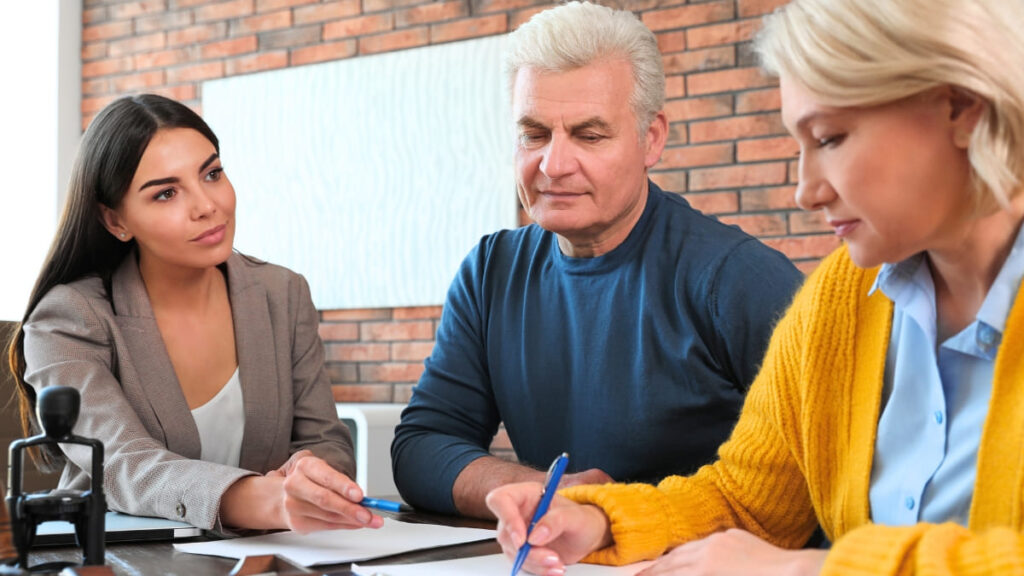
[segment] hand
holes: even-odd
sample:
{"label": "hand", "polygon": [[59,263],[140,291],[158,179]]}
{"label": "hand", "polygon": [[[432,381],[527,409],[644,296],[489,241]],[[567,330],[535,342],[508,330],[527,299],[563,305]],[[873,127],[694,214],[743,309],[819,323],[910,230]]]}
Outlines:
{"label": "hand", "polygon": [[815,576],[819,574],[828,551],[815,549],[791,550],[779,548],[748,532],[736,529],[731,529],[724,532],[715,533],[703,539],[692,541],[675,548],[635,576],[689,575],[720,576],[773,576],[777,575],[794,576]]}
{"label": "hand", "polygon": [[359,505],[363,497],[362,491],[357,484],[321,459],[304,450],[296,453],[280,468],[267,474],[268,478],[283,476],[283,511],[285,526],[299,532],[335,529],[369,528],[381,528],[384,519]]}
{"label": "hand", "polygon": [[[563,574],[565,565],[577,562],[592,551],[608,546],[611,542],[608,519],[600,509],[594,506],[577,504],[556,494],[547,512],[530,534],[531,549],[524,565],[527,571],[537,574],[556,576]],[[526,539],[527,527],[538,505],[543,488],[541,483],[528,482],[503,486],[491,491],[486,498],[487,505],[498,519],[497,539],[504,553],[513,560]]]}
{"label": "hand", "polygon": [[593,484],[604,484],[614,482],[614,479],[601,469],[592,468],[584,471],[571,474],[565,474],[559,482],[559,489],[578,485]]}

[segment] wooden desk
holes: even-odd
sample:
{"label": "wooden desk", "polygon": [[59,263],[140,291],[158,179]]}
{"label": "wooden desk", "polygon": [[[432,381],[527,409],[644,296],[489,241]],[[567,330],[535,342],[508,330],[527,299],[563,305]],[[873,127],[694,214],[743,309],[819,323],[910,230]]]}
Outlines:
{"label": "wooden desk", "polygon": [[[126,576],[148,576],[157,575],[180,576],[210,576],[227,575],[238,560],[176,552],[170,542],[149,543],[110,544],[106,548],[106,564],[112,568],[116,574]],[[358,563],[362,565],[387,564],[401,564],[468,557],[500,553],[500,547],[494,540],[407,553]],[[494,528],[493,522],[433,515],[418,512],[412,513],[399,513],[377,512],[381,515],[408,522],[426,523],[475,528]],[[80,561],[80,550],[72,548],[44,548],[33,551],[29,558],[31,564],[59,561]],[[312,567],[317,574],[329,573],[350,567],[349,563]],[[199,538],[190,541],[203,540]]]}

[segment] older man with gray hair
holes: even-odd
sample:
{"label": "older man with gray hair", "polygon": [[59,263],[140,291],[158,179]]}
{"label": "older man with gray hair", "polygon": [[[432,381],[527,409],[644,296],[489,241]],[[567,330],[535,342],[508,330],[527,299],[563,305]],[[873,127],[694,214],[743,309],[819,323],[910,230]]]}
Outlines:
{"label": "older man with gray hair", "polygon": [[[665,146],[669,124],[663,111],[665,79],[655,37],[633,14],[588,3],[573,2],[540,13],[512,34],[507,62],[516,132],[515,152],[518,195],[534,224],[485,236],[465,259],[449,291],[433,351],[397,430],[392,450],[396,484],[405,500],[422,509],[481,517],[491,516],[484,502],[487,491],[504,483],[543,479],[543,468],[563,450],[572,456],[562,485],[616,481],[654,481],[667,475],[690,472],[710,461],[735,424],[745,391],[757,371],[773,327],[802,278],[787,258],[739,230],[700,214],[678,195],[663,192],[647,178]],[[519,462],[505,462],[487,451],[500,423],[504,422]]]}

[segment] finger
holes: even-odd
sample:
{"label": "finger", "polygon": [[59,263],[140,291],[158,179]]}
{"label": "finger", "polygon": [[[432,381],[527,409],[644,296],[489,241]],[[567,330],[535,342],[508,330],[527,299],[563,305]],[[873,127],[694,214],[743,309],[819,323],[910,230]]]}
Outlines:
{"label": "finger", "polygon": [[555,574],[564,573],[565,567],[557,553],[547,548],[541,547],[533,547],[530,551],[524,564],[525,571],[536,574]]}
{"label": "finger", "polygon": [[487,496],[485,502],[498,520],[498,540],[507,546],[517,549],[525,542],[526,526],[525,514],[524,510],[535,508],[539,500],[542,489],[541,485],[537,483],[522,483],[508,485],[491,491]]}
{"label": "finger", "polygon": [[299,460],[308,457],[314,457],[313,453],[309,449],[304,449],[292,454],[286,462],[276,470],[282,475],[286,475],[292,471]]}
{"label": "finger", "polygon": [[314,456],[300,459],[295,464],[293,473],[300,473],[316,484],[342,496],[350,502],[358,503],[362,501],[364,495],[358,484],[353,481],[345,475],[332,467],[320,458]]}
{"label": "finger", "polygon": [[302,514],[330,521],[342,517],[347,518],[364,525],[374,523],[374,515],[367,509],[349,500],[304,474],[304,470],[300,467],[285,479],[284,486],[286,497],[286,503],[292,500],[294,505],[303,504],[309,505],[300,509]]}

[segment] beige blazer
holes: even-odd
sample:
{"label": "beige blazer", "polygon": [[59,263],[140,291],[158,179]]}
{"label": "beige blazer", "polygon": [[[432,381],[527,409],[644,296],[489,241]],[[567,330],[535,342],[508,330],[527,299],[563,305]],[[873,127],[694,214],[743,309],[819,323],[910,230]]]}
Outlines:
{"label": "beige blazer", "polygon": [[[38,391],[49,385],[69,385],[81,391],[82,407],[74,433],[102,440],[105,447],[104,487],[109,508],[123,512],[182,520],[202,528],[221,530],[217,512],[224,491],[241,477],[277,469],[295,452],[307,448],[352,478],[355,468],[350,434],[337,417],[318,331],[318,315],[303,277],[276,265],[254,262],[234,253],[226,265],[246,423],[238,468],[202,461],[200,439],[161,336],[134,256],[127,257],[112,277],[110,299],[99,278],[91,277],[55,287],[46,294],[25,324],[25,380]],[[61,488],[87,489],[90,452],[86,447],[64,446],[67,462],[60,481]]]}

